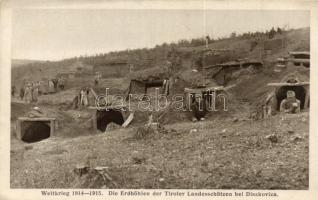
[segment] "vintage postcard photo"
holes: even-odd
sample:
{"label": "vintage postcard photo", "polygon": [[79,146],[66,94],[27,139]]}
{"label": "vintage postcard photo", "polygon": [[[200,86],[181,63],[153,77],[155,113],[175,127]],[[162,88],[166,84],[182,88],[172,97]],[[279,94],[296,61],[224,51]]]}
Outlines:
{"label": "vintage postcard photo", "polygon": [[[295,5],[291,8],[241,9],[213,8],[211,2],[203,1],[192,8],[172,7],[117,7],[80,6],[50,7],[42,3],[41,7],[15,6],[10,8],[10,65],[8,69],[8,83],[10,115],[7,122],[10,148],[6,149],[9,159],[9,191],[33,191],[39,199],[57,197],[66,199],[75,197],[104,199],[110,197],[178,197],[207,199],[213,197],[279,198],[279,192],[298,191],[310,192],[310,134],[310,124],[315,125],[309,113],[313,103],[311,99],[312,88],[311,73],[312,67],[312,10]],[[139,5],[133,0],[131,5]]]}

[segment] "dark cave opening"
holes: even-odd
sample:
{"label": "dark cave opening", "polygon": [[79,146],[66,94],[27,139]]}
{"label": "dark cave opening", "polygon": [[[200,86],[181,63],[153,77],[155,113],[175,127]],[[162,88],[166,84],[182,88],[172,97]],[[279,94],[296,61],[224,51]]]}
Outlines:
{"label": "dark cave opening", "polygon": [[304,109],[305,99],[306,95],[306,91],[304,87],[302,86],[283,86],[279,88],[276,93],[277,103],[277,108],[276,108],[278,111],[282,100],[286,98],[286,92],[290,90],[295,92],[296,96],[297,99],[301,102],[300,107],[302,109]]}
{"label": "dark cave opening", "polygon": [[116,124],[121,125],[124,123],[124,118],[121,112],[121,111],[113,109],[109,109],[107,110],[98,110],[96,111],[96,115],[97,129],[104,132],[109,124],[112,122]]}
{"label": "dark cave opening", "polygon": [[40,141],[46,139],[50,137],[50,127],[46,122],[38,121],[27,121],[22,123],[22,141],[26,142],[27,143],[31,143]]}

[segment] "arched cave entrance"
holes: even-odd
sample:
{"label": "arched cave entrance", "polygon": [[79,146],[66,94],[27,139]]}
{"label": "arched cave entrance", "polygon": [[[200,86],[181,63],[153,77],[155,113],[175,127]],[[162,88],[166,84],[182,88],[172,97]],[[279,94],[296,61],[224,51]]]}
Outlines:
{"label": "arched cave entrance", "polygon": [[96,113],[96,117],[97,129],[104,132],[109,124],[112,122],[116,124],[121,125],[124,123],[124,118],[121,112],[121,111],[113,109],[109,109],[107,110],[97,110]]}
{"label": "arched cave entrance", "polygon": [[21,140],[27,143],[31,143],[40,141],[46,139],[50,137],[50,127],[46,122],[38,121],[25,121],[27,122],[23,122],[22,132],[22,136]]}

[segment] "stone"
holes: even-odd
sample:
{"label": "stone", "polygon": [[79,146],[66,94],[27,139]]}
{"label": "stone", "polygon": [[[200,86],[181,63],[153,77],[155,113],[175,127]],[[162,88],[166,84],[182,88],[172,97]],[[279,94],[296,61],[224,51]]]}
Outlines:
{"label": "stone", "polygon": [[278,138],[275,134],[272,134],[268,135],[264,138],[269,140],[273,143],[277,143],[278,142]]}
{"label": "stone", "polygon": [[304,138],[299,135],[297,135],[293,137],[292,140],[293,141],[298,141],[303,139]]}
{"label": "stone", "polygon": [[190,133],[194,133],[198,132],[197,129],[192,129],[191,128]]}

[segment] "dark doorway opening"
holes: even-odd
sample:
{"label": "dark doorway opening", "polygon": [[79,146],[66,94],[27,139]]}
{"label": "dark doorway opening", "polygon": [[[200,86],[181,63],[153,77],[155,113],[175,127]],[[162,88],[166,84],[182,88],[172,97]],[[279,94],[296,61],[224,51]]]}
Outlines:
{"label": "dark doorway opening", "polygon": [[283,86],[279,88],[276,93],[277,103],[277,110],[279,110],[280,104],[282,100],[286,98],[286,95],[287,91],[291,90],[295,92],[296,96],[297,99],[301,102],[300,104],[300,108],[303,109],[304,109],[305,99],[306,95],[306,91],[304,87],[302,86]]}
{"label": "dark doorway opening", "polygon": [[50,137],[50,127],[46,122],[38,121],[31,121],[33,122],[28,121],[27,122],[23,122],[22,126],[22,141],[29,143],[32,143],[40,141],[46,139]]}
{"label": "dark doorway opening", "polygon": [[107,110],[98,110],[96,111],[96,115],[97,129],[104,132],[109,124],[112,122],[116,124],[121,125],[124,123],[124,118],[121,112],[121,111],[113,109],[109,109]]}

